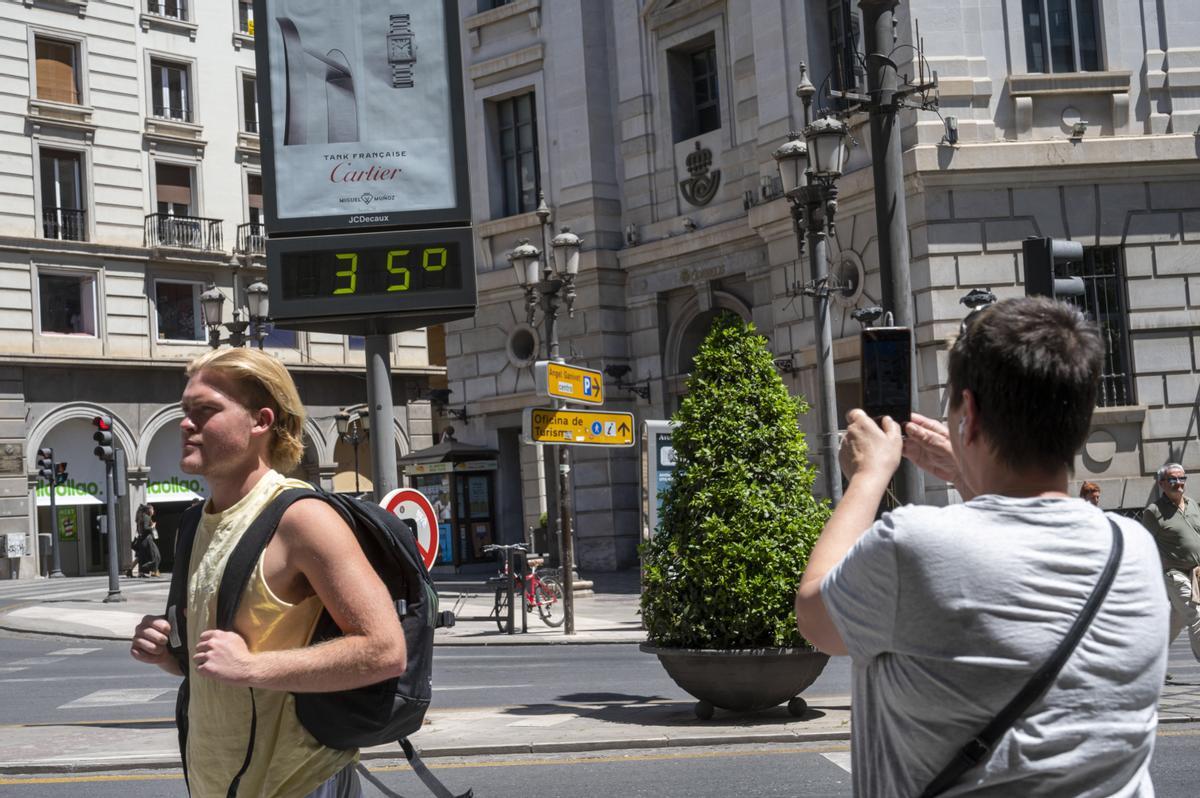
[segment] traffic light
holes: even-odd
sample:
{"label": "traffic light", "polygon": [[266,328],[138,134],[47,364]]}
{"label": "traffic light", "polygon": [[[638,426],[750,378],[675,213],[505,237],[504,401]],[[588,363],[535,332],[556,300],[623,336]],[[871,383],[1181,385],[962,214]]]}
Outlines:
{"label": "traffic light", "polygon": [[55,474],[54,485],[62,485],[66,483],[68,479],[67,463],[64,462],[55,464]]}
{"label": "traffic light", "polygon": [[1026,296],[1046,296],[1059,300],[1083,296],[1085,292],[1083,281],[1080,277],[1061,277],[1055,274],[1069,263],[1081,263],[1083,259],[1083,244],[1065,239],[1047,238],[1028,238],[1023,243],[1023,253]]}
{"label": "traffic light", "polygon": [[92,418],[93,426],[97,429],[92,438],[98,444],[94,450],[94,454],[103,461],[110,462],[115,458],[111,418],[100,416]]}
{"label": "traffic light", "polygon": [[45,481],[48,484],[54,484],[55,474],[55,466],[53,460],[53,448],[40,448],[37,452],[37,467],[38,478]]}

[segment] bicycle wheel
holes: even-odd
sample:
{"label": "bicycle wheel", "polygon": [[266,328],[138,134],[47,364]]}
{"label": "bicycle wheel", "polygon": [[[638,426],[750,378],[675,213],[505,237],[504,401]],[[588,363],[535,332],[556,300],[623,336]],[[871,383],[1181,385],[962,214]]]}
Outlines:
{"label": "bicycle wheel", "polygon": [[506,588],[500,587],[496,589],[493,611],[499,631],[503,632],[507,631],[508,605],[508,592]]}
{"label": "bicycle wheel", "polygon": [[539,615],[544,623],[552,627],[560,626],[565,620],[565,613],[563,603],[563,589],[556,579],[548,577],[540,580],[534,589],[535,601]]}

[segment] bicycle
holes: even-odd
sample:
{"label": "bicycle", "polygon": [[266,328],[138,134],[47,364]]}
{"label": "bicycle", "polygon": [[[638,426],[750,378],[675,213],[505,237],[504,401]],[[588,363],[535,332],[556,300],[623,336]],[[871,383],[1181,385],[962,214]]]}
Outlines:
{"label": "bicycle", "polygon": [[515,594],[522,594],[527,612],[536,610],[543,623],[551,627],[561,626],[565,619],[562,588],[557,578],[550,576],[541,577],[535,568],[524,576],[511,570],[509,552],[519,551],[523,553],[529,551],[524,544],[503,545],[493,544],[483,547],[484,553],[499,552],[503,570],[498,575],[488,580],[488,585],[495,585],[495,597],[492,613],[501,632],[506,631],[509,608],[509,583],[513,584]]}

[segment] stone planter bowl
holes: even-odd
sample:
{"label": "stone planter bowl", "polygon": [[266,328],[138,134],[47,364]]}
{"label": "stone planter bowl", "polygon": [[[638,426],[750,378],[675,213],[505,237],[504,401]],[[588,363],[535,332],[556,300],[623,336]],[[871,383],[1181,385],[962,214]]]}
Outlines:
{"label": "stone planter bowl", "polygon": [[799,694],[817,679],[828,661],[828,655],[808,649],[747,649],[713,650],[660,647],[645,642],[639,646],[642,651],[656,655],[672,680],[683,690],[698,699],[694,712],[702,721],[713,717],[714,706],[741,713],[762,710],[787,702],[789,712],[796,717],[802,716],[808,707]]}

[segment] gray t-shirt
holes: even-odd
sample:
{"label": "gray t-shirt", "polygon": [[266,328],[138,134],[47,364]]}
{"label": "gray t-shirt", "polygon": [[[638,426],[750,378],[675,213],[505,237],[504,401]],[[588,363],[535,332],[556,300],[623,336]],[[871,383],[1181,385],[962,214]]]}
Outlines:
{"label": "gray t-shirt", "polygon": [[[1014,696],[1063,639],[1097,581],[1111,549],[1111,527],[1102,511],[1079,499],[1019,499],[990,495],[949,507],[906,506],[882,517],[822,581],[822,597],[853,659],[852,764],[855,795],[873,798],[913,798]],[[1124,537],[1124,555],[1113,585],[1091,626],[1053,685],[1000,740],[987,763],[969,772],[945,796],[1154,796],[1148,772],[1157,721],[1157,703],[1167,665],[1168,608],[1155,541],[1137,521],[1117,518]]]}

